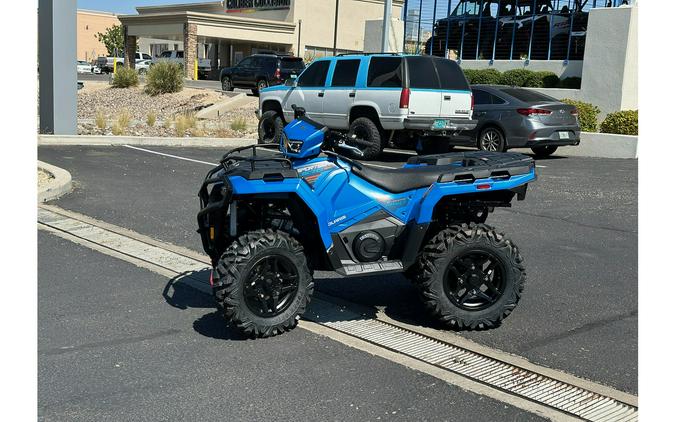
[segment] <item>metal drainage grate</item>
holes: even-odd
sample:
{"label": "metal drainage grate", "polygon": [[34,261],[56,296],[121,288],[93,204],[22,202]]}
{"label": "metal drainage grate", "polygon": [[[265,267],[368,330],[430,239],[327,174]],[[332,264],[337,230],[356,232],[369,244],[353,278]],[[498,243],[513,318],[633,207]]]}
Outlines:
{"label": "metal drainage grate", "polygon": [[322,324],[347,334],[461,375],[488,385],[590,421],[638,421],[638,408],[625,403],[542,375],[462,348],[450,345],[434,339],[381,321],[357,319],[356,320],[321,322]]}

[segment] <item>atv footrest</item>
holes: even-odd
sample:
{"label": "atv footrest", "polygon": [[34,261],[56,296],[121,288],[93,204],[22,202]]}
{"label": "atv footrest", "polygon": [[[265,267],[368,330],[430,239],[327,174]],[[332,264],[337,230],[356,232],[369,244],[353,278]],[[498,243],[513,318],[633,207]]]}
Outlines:
{"label": "atv footrest", "polygon": [[403,265],[401,261],[397,260],[393,260],[389,261],[385,261],[369,263],[364,263],[345,265],[338,272],[346,276],[351,276],[381,272],[400,271],[403,269]]}

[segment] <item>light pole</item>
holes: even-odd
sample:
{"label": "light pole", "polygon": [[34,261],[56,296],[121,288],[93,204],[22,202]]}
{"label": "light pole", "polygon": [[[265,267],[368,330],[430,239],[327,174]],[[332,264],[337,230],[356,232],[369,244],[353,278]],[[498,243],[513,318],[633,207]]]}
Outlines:
{"label": "light pole", "polygon": [[381,52],[387,52],[389,44],[389,37],[391,17],[392,0],[384,0],[384,13],[383,18],[381,48]]}

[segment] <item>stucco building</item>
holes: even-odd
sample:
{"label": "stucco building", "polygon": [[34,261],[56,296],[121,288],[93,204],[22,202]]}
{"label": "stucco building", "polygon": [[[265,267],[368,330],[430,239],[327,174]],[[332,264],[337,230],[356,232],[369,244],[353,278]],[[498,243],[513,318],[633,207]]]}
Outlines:
{"label": "stucco building", "polygon": [[83,10],[77,10],[77,59],[90,62],[98,57],[107,55],[107,50],[104,44],[100,42],[96,36],[97,33],[105,33],[107,29],[115,25],[120,25],[120,21],[115,14],[106,12]]}
{"label": "stucco building", "polygon": [[[381,0],[227,0],[201,3],[138,7],[136,15],[120,15],[119,19],[125,27],[128,51],[139,49],[154,56],[163,50],[184,49],[186,76],[194,74],[192,67],[196,57],[211,59],[212,67],[231,66],[248,55],[263,51],[285,52],[307,58],[333,54],[334,47],[338,53],[364,51],[366,21],[382,20],[384,4]],[[392,16],[401,16],[402,0],[393,0]]]}

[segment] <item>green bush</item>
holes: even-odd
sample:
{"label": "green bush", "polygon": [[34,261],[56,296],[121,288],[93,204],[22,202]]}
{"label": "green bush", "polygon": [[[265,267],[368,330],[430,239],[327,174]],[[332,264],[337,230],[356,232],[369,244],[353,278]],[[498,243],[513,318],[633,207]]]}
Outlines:
{"label": "green bush", "polygon": [[112,82],[112,86],[116,88],[127,88],[137,86],[139,82],[138,76],[137,72],[133,69],[126,67],[119,67],[113,77]]}
{"label": "green bush", "polygon": [[581,85],[581,78],[577,77],[566,77],[568,78],[561,79],[560,82],[558,86],[561,88],[576,89],[580,89]]}
{"label": "green bush", "polygon": [[181,91],[183,88],[183,71],[181,66],[177,63],[164,61],[151,65],[146,76],[146,83],[145,92],[152,96],[165,93],[172,93]]}
{"label": "green bush", "polygon": [[516,86],[521,87],[526,86],[527,81],[531,79],[534,75],[534,72],[526,69],[513,69],[507,71],[502,74],[500,80],[499,84],[510,86]]}
{"label": "green bush", "polygon": [[547,88],[553,88],[558,86],[559,82],[559,78],[555,73],[548,71],[539,71],[537,72],[532,72],[532,74],[525,82],[524,86],[528,87]]}
{"label": "green bush", "polygon": [[624,110],[608,114],[600,126],[600,132],[604,133],[608,133],[628,135],[638,135],[638,110]]}
{"label": "green bush", "polygon": [[498,70],[491,68],[487,69],[462,69],[465,75],[470,84],[499,84],[500,82],[501,74]]}
{"label": "green bush", "polygon": [[560,101],[567,104],[575,106],[578,112],[578,117],[581,130],[587,132],[597,132],[597,117],[600,111],[598,107],[592,104],[580,101],[577,101],[569,99],[561,99]]}

